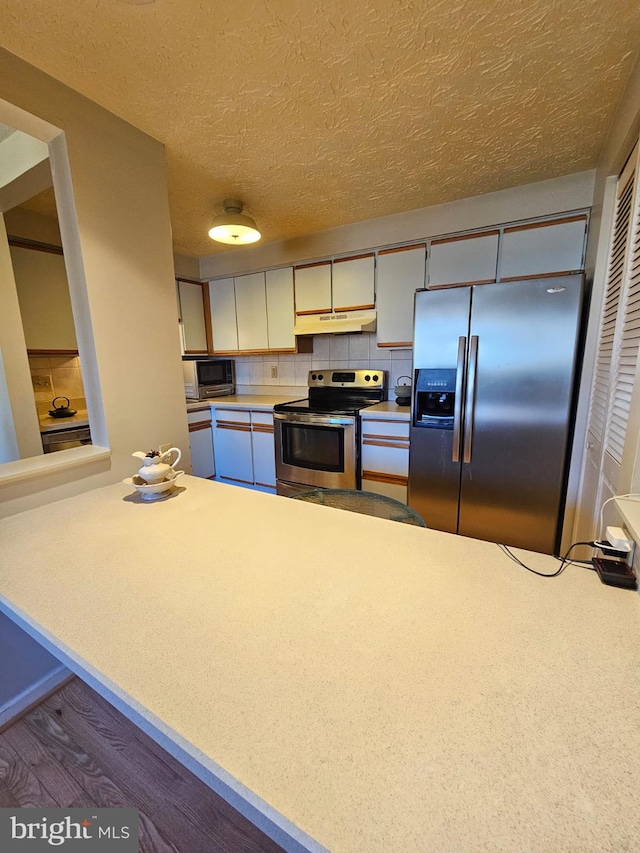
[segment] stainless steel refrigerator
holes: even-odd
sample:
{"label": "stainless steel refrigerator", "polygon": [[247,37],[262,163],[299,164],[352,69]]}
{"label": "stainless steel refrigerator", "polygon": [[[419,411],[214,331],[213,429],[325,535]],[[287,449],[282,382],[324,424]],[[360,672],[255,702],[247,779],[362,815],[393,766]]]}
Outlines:
{"label": "stainless steel refrigerator", "polygon": [[557,553],[560,538],[574,407],[574,388],[579,352],[579,336],[584,286],[581,274],[447,289],[417,291],[415,305],[413,398],[412,402],[408,504],[422,516],[429,527],[547,553]]}

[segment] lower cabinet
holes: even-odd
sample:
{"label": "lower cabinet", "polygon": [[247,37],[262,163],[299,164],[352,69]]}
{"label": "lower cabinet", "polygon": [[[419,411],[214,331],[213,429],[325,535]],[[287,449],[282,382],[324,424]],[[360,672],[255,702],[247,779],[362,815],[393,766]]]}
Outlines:
{"label": "lower cabinet", "polygon": [[376,418],[373,414],[369,417],[362,413],[361,418],[362,429],[361,448],[362,474],[362,489],[391,497],[404,503],[407,503],[407,492],[409,457],[409,421],[405,419]]}
{"label": "lower cabinet", "polygon": [[208,406],[200,410],[188,412],[189,435],[191,455],[192,475],[212,479],[215,475],[215,469],[211,412]]}
{"label": "lower cabinet", "polygon": [[275,463],[273,417],[271,412],[217,407],[213,410],[213,419],[215,434],[216,479],[223,482],[275,492]]}

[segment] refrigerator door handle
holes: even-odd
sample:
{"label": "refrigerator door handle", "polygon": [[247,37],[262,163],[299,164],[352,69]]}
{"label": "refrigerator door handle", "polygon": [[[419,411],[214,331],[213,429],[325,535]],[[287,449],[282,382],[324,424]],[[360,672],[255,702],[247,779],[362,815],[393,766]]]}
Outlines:
{"label": "refrigerator door handle", "polygon": [[458,340],[457,368],[456,375],[454,406],[453,437],[452,462],[460,462],[461,429],[463,400],[464,375],[466,348],[466,337],[460,336]]}
{"label": "refrigerator door handle", "polygon": [[476,334],[470,337],[469,358],[465,418],[463,463],[470,463],[472,454],[472,445],[474,426],[475,402],[477,362],[479,338]]}

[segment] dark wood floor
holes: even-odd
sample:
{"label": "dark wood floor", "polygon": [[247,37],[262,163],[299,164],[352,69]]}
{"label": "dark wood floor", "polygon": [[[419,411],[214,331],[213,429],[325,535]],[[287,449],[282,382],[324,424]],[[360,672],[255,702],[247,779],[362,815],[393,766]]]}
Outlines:
{"label": "dark wood floor", "polygon": [[281,849],[79,679],[74,679],[0,734],[0,807],[135,807],[140,813],[140,852],[147,853],[282,853]]}

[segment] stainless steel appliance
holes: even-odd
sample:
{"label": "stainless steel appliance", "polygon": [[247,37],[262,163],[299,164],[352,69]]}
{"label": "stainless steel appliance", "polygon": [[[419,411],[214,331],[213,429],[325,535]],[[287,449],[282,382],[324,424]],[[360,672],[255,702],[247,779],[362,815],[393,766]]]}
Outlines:
{"label": "stainless steel appliance", "polygon": [[186,400],[205,400],[215,397],[232,395],[235,391],[235,363],[233,359],[197,356],[183,356],[183,371]]}
{"label": "stainless steel appliance", "polygon": [[311,370],[308,376],[309,398],[276,405],[274,411],[277,494],[290,496],[315,487],[357,489],[361,487],[359,409],[387,399],[387,371],[343,368],[338,370]]}
{"label": "stainless steel appliance", "polygon": [[416,291],[415,307],[414,354],[414,386],[411,422],[408,504],[422,516],[429,527],[548,553],[558,553],[574,407],[574,387],[579,351],[579,333],[583,294],[583,276],[567,276],[448,289]]}
{"label": "stainless steel appliance", "polygon": [[41,433],[41,439],[44,453],[49,453],[90,444],[92,443],[90,429],[88,425],[86,426],[76,426],[62,427],[59,429],[49,429]]}

